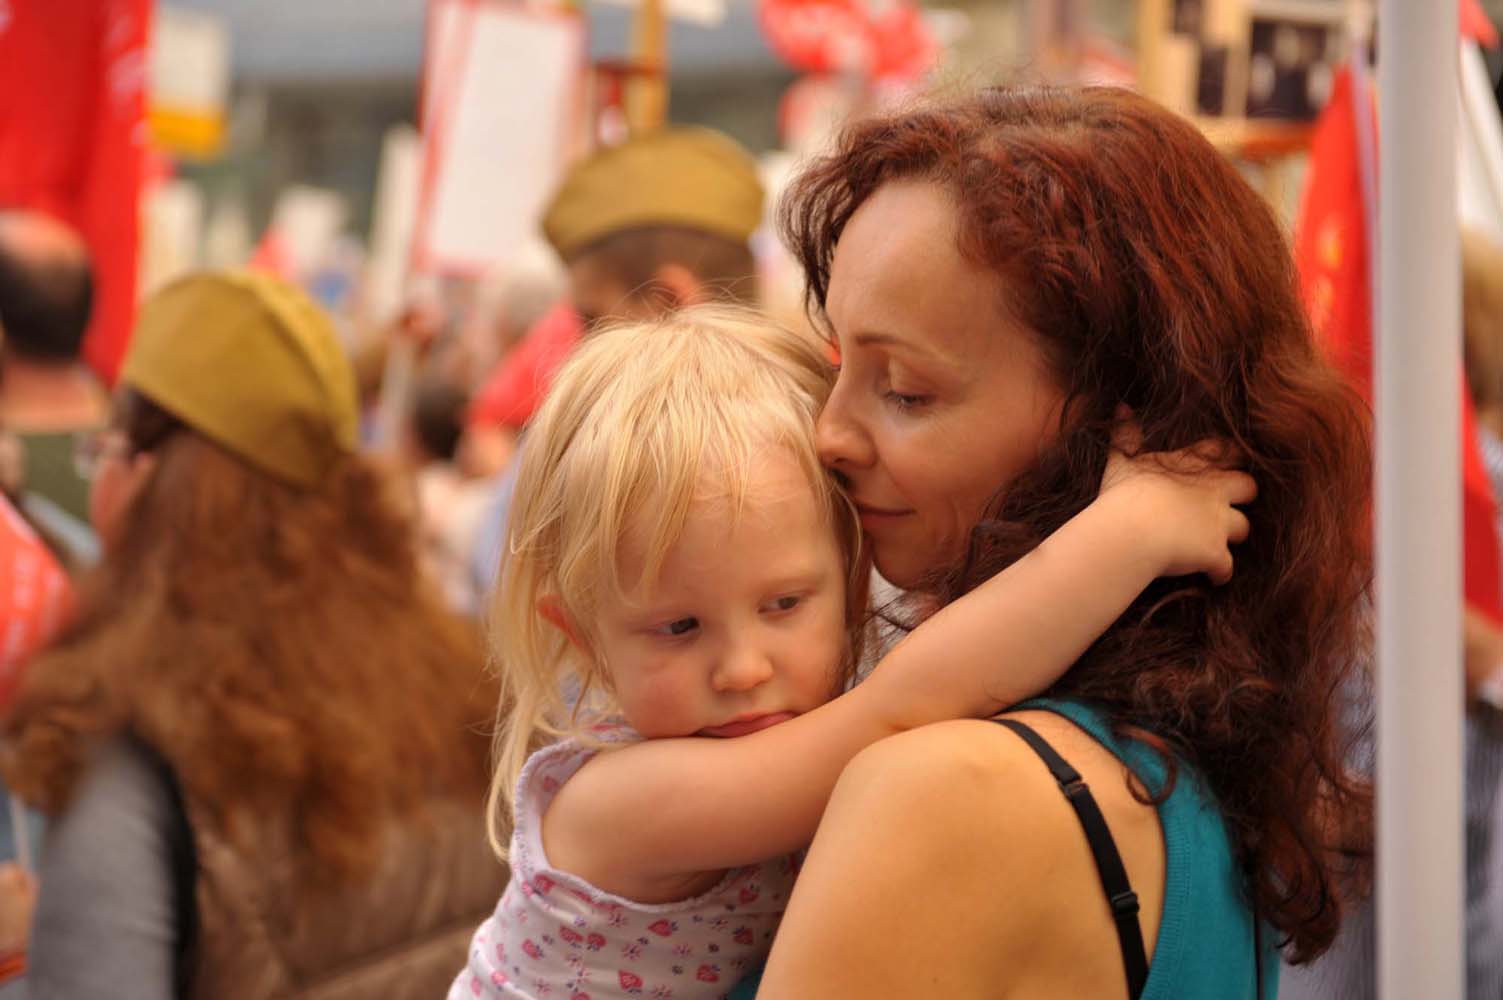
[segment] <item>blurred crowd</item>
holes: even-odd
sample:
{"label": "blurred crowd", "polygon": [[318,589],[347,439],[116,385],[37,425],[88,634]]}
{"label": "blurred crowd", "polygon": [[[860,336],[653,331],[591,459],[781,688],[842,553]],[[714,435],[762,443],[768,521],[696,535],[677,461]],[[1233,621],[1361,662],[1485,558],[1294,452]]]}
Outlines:
{"label": "blurred crowd", "polygon": [[153,294],[141,307],[118,384],[109,390],[80,356],[92,303],[91,259],[80,236],[46,214],[0,211],[1,474],[16,516],[14,553],[38,560],[30,591],[52,590],[28,642],[6,645],[10,673],[0,766],[14,821],[5,830],[13,862],[0,880],[0,949],[29,971],[9,988],[40,996],[438,996],[461,964],[470,933],[493,905],[506,874],[487,846],[481,814],[496,690],[483,655],[485,613],[527,424],[560,363],[593,327],[710,301],[756,302],[757,270],[750,239],[763,220],[763,191],[752,159],[730,139],[705,129],[666,129],[602,151],[573,168],[548,207],[539,244],[468,287],[416,286],[396,322],[348,348],[310,297],[279,279],[249,271],[191,273]]}
{"label": "blurred crowd", "polygon": [[[347,339],[303,290],[254,270],[194,272],[155,292],[141,305],[118,384],[107,387],[82,358],[93,298],[90,255],[81,237],[48,215],[0,205],[0,485],[4,492],[6,634],[0,664],[0,773],[10,813],[0,840],[0,951],[1,997],[439,997],[451,982],[477,925],[490,913],[507,876],[485,839],[484,809],[497,690],[486,664],[487,614],[529,425],[561,363],[602,324],[654,318],[713,301],[757,306],[765,195],[753,159],[726,136],[700,128],[666,128],[598,151],[571,168],[547,206],[538,243],[474,282],[416,284],[393,323]],[[1500,945],[1493,822],[1503,770],[1503,630],[1478,615],[1465,622],[1469,724],[1468,840],[1473,953]],[[1465,360],[1489,473],[1503,495],[1503,249],[1472,233],[1464,242]]]}

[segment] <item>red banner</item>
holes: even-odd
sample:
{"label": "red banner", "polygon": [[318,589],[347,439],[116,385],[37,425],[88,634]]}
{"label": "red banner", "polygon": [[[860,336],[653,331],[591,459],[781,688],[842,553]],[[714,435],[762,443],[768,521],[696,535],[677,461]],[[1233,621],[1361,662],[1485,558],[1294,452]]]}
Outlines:
{"label": "red banner", "polygon": [[134,313],[139,225],[138,212],[142,154],[145,147],[144,97],[151,0],[0,0],[0,206],[45,211],[78,229],[89,245],[95,266],[95,315],[84,346],[85,359],[108,381],[113,382],[127,343]]}
{"label": "red banner", "polygon": [[867,0],[760,0],[758,11],[762,32],[775,52],[792,67],[808,73],[856,73],[872,79],[913,80],[933,68],[939,56],[938,45],[918,6],[908,0],[870,6]]}
{"label": "red banner", "polygon": [[70,607],[71,593],[67,578],[51,554],[7,500],[0,498],[0,705],[7,703],[19,682],[22,666],[27,658],[53,637]]}
{"label": "red banner", "polygon": [[[1337,75],[1331,98],[1317,123],[1312,142],[1306,187],[1296,230],[1295,257],[1316,334],[1329,355],[1370,403],[1373,399],[1371,277],[1358,132],[1358,114],[1368,117],[1368,133],[1376,142],[1377,124],[1369,90],[1366,106],[1358,109],[1351,71],[1343,68]],[[1461,447],[1463,476],[1463,545],[1466,604],[1498,621],[1503,621],[1503,574],[1496,528],[1496,503],[1478,446],[1473,405],[1460,372],[1461,389]]]}

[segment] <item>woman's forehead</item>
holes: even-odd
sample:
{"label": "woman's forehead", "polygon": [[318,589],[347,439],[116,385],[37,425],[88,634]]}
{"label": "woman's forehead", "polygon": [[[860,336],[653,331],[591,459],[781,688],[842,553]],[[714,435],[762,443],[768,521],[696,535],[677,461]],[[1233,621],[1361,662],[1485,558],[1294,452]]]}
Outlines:
{"label": "woman's forehead", "polygon": [[970,363],[994,349],[999,318],[999,279],[992,271],[962,255],[957,244],[957,218],[947,192],[930,182],[904,181],[882,186],[853,215],[836,246],[825,310],[845,349],[870,345],[895,350],[929,354],[949,363]]}

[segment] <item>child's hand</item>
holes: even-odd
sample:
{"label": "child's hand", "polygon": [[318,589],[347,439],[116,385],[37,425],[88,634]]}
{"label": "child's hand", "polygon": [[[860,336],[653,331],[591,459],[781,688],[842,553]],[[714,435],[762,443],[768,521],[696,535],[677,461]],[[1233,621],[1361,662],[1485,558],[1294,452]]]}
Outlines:
{"label": "child's hand", "polygon": [[1105,471],[1097,503],[1106,501],[1125,513],[1130,530],[1138,532],[1161,576],[1177,576],[1203,572],[1218,586],[1231,580],[1234,561],[1229,546],[1246,540],[1251,527],[1246,516],[1233,505],[1249,503],[1257,496],[1257,485],[1249,474],[1228,468],[1230,454],[1221,442],[1207,441],[1177,452],[1138,453],[1136,427],[1128,424],[1119,432]]}

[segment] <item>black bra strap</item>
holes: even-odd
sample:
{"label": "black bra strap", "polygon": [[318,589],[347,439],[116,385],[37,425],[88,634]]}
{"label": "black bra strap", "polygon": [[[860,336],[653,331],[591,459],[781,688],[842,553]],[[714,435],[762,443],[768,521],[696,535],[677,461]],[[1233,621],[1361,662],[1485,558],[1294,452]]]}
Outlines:
{"label": "black bra strap", "polygon": [[1054,750],[1038,733],[1023,723],[1010,719],[995,719],[994,721],[1016,733],[1043,760],[1076,813],[1086,835],[1117,929],[1131,1000],[1139,998],[1147,981],[1148,967],[1138,915],[1140,902],[1132,889],[1110,830],[1087,785],[1082,781],[1079,773]]}

